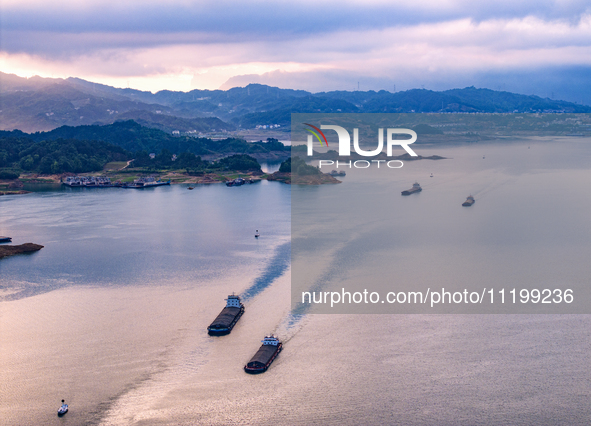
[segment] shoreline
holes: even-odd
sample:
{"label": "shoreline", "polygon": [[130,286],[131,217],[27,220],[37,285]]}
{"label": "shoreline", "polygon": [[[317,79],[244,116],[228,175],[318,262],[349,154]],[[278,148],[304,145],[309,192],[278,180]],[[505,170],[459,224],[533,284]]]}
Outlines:
{"label": "shoreline", "polygon": [[[192,176],[185,173],[173,172],[160,174],[156,172],[153,176],[164,181],[171,180],[170,185],[185,184],[190,185],[213,184],[223,184],[232,181],[237,178],[252,179],[255,183],[263,180],[276,181],[288,184],[292,184],[291,173],[282,173],[278,172],[266,173],[249,172],[243,173],[235,172],[228,174],[224,174],[208,173],[201,176]],[[18,182],[20,189],[25,184],[33,186],[38,185],[63,185],[62,179],[72,174],[66,175],[29,175],[11,182]],[[299,184],[308,184],[313,185],[342,183],[327,173],[323,173],[322,176],[312,179],[301,177],[297,179]],[[0,195],[14,195],[31,193],[31,191],[21,190],[5,191],[0,191]],[[83,173],[76,176],[95,176],[100,174],[94,173]],[[138,173],[137,175],[133,175],[132,178],[138,178],[145,173]],[[113,176],[105,173],[113,181]]]}

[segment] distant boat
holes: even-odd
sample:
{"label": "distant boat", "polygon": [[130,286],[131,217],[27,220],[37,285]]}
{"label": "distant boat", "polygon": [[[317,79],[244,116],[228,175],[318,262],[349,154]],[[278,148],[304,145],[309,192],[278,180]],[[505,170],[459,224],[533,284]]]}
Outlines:
{"label": "distant boat", "polygon": [[231,181],[227,181],[226,184],[226,186],[230,187],[235,186],[240,186],[244,185],[247,181],[245,179],[241,178],[238,178]]}
{"label": "distant boat", "polygon": [[483,159],[485,159],[485,156],[483,156]]}
{"label": "distant boat", "polygon": [[192,190],[195,188],[190,186],[189,185],[188,190]]}
{"label": "distant boat", "polygon": [[328,173],[332,176],[345,176],[347,172],[343,171],[332,170]]}
{"label": "distant boat", "polygon": [[422,191],[422,188],[421,188],[419,183],[415,182],[412,188],[401,192],[401,195],[405,196],[410,195],[414,193],[417,193]]}
{"label": "distant boat", "polygon": [[259,238],[260,236],[260,234],[258,230],[256,230],[255,235],[254,234],[255,238]]}
{"label": "distant boat", "polygon": [[12,237],[0,236],[0,243],[8,243],[12,241]]}
{"label": "distant boat", "polygon": [[433,173],[432,174],[431,172],[430,177],[433,177]]}
{"label": "distant boat", "polygon": [[62,181],[62,184],[72,187],[86,187],[90,188],[101,187],[112,187],[113,185],[108,177],[104,176],[97,176],[99,177],[91,176],[68,176],[65,181]]}
{"label": "distant boat", "polygon": [[65,400],[62,400],[62,404],[60,408],[58,409],[57,413],[60,417],[64,415],[68,412],[68,406],[69,405],[65,404]]}
{"label": "distant boat", "polygon": [[462,205],[463,206],[472,206],[474,204],[475,200],[473,196],[471,195],[469,195],[466,200]]}
{"label": "distant boat", "polygon": [[171,180],[165,181],[160,180],[156,180],[154,177],[150,176],[151,177],[142,177],[133,181],[133,183],[126,184],[120,187],[125,188],[133,188],[137,189],[153,187],[167,185],[171,185]]}

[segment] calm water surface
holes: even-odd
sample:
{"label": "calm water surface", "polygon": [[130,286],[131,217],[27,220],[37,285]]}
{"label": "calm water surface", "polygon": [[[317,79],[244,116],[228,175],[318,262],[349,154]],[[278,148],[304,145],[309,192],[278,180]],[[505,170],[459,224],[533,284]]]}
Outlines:
{"label": "calm water surface", "polygon": [[[190,192],[182,185],[144,190],[101,189],[89,190],[57,190],[0,198],[0,234],[13,236],[14,243],[33,242],[46,246],[38,253],[0,260],[0,425],[94,424],[99,425],[287,424],[512,425],[584,425],[591,424],[590,317],[585,315],[305,315],[294,317],[290,306],[290,239],[291,187],[272,181],[234,188],[218,185],[198,186]],[[475,238],[467,239],[476,261],[483,243],[495,237],[494,230],[518,197],[515,188],[535,188],[537,176],[542,178],[547,191],[561,200],[548,208],[551,216],[532,214],[529,225],[545,245],[554,238],[565,250],[589,259],[589,195],[591,151],[585,141],[569,141],[565,153],[555,143],[531,142],[528,157],[512,154],[528,145],[452,147],[432,150],[450,160],[407,163],[405,174],[388,177],[393,195],[419,179],[425,191],[413,199],[415,221],[425,225],[402,239],[414,257],[427,245],[433,250],[425,255],[446,265],[451,275],[458,260],[440,234],[433,235],[434,212],[421,215],[430,192],[442,203],[439,219],[458,231],[468,226]],[[246,313],[229,336],[212,339],[205,330],[232,291],[245,296]],[[285,342],[285,348],[266,374],[246,376],[241,368],[256,351],[262,336],[275,331]],[[450,215],[447,200],[461,203],[470,192],[478,199],[471,213],[488,210],[477,219]],[[567,216],[566,236],[553,235],[551,225]],[[59,420],[55,414],[62,397],[70,404],[70,412]],[[339,187],[364,179],[351,172]],[[562,190],[564,180],[573,182],[575,190]],[[565,258],[580,271],[587,267]],[[253,236],[255,228],[263,234],[257,241]],[[313,191],[330,191],[332,187],[324,186]]]}

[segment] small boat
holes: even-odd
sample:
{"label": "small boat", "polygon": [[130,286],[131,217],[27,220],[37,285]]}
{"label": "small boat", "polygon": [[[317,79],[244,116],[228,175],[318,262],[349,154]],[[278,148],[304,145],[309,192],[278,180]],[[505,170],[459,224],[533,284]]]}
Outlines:
{"label": "small boat", "polygon": [[8,243],[12,241],[12,237],[0,236],[0,243]]}
{"label": "small boat", "polygon": [[189,185],[188,190],[192,190],[195,188],[190,186]]}
{"label": "small boat", "polygon": [[255,235],[254,234],[255,238],[259,238],[260,236],[260,234],[258,230],[256,230]]}
{"label": "small boat", "polygon": [[66,414],[68,411],[68,406],[69,405],[65,404],[65,400],[62,400],[62,404],[60,408],[59,408],[57,412],[58,416],[62,416]]}
{"label": "small boat", "polygon": [[332,176],[345,176],[347,172],[343,171],[332,170],[328,173]]}
{"label": "small boat", "polygon": [[475,200],[473,196],[471,195],[469,195],[466,200],[462,205],[463,206],[472,206],[474,204]]}
{"label": "small boat", "polygon": [[433,177],[433,173],[431,173],[430,175],[431,179]]}

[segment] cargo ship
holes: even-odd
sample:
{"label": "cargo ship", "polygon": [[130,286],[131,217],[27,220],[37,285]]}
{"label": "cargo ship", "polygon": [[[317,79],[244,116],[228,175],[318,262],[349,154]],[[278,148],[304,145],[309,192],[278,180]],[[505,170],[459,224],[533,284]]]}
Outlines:
{"label": "cargo ship", "polygon": [[466,200],[462,205],[463,206],[470,206],[474,204],[475,200],[473,196],[471,195],[469,195]]}
{"label": "cargo ship", "polygon": [[252,178],[248,179],[239,178],[229,181],[226,182],[226,186],[230,187],[235,186],[241,186],[247,183],[251,184],[256,182]]}
{"label": "cargo ship", "polygon": [[229,334],[237,322],[244,312],[244,306],[241,302],[239,296],[232,294],[225,299],[227,303],[220,313],[208,328],[208,334],[212,336],[219,336]]}
{"label": "cargo ship", "polygon": [[402,195],[404,196],[414,194],[412,193],[417,193],[422,191],[422,188],[421,188],[419,183],[415,182],[412,188],[408,190],[402,191],[401,194]]}
{"label": "cargo ship", "polygon": [[235,180],[229,181],[226,182],[226,186],[230,187],[233,186],[241,186],[245,184],[246,182],[246,180],[242,178],[236,178]]}
{"label": "cargo ship", "polygon": [[260,348],[247,364],[244,367],[245,372],[252,374],[264,373],[277,356],[282,351],[282,344],[276,336],[271,335],[265,337]]}
{"label": "cargo ship", "polygon": [[120,186],[123,188],[134,188],[136,189],[153,187],[167,185],[171,185],[171,180],[165,181],[160,180],[156,180],[154,177],[150,176],[151,177],[141,177],[135,180],[131,183]]}

